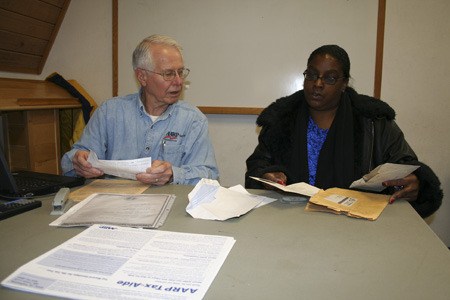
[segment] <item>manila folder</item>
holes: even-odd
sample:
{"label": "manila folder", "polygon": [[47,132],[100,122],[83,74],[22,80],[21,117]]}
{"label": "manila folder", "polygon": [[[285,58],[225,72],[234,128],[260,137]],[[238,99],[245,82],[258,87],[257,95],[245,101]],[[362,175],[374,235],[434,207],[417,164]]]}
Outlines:
{"label": "manila folder", "polygon": [[341,214],[345,214],[351,217],[362,218],[373,220],[377,219],[389,202],[389,195],[377,194],[351,190],[338,188],[331,188],[326,190],[322,190],[310,198],[309,203],[314,205],[307,205],[305,209],[307,211],[326,211]]}

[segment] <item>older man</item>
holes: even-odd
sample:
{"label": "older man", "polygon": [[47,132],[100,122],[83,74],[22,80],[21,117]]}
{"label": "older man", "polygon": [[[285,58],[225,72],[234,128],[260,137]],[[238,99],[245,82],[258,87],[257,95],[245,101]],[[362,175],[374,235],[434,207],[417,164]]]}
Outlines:
{"label": "older man", "polygon": [[162,185],[169,183],[182,184],[195,184],[202,178],[218,179],[218,172],[213,149],[208,134],[208,125],[206,117],[196,108],[183,101],[179,101],[185,79],[190,72],[184,65],[181,48],[177,42],[170,37],[159,35],[152,35],[141,42],[133,52],[133,68],[137,79],[141,87],[138,93],[111,99],[103,103],[95,112],[86,127],[81,138],[62,158],[62,167],[65,175],[92,178],[103,175],[102,171],[93,167],[87,160],[89,150],[95,151],[99,159],[120,160],[152,157],[152,164],[144,173],[136,174],[136,179],[147,184]]}

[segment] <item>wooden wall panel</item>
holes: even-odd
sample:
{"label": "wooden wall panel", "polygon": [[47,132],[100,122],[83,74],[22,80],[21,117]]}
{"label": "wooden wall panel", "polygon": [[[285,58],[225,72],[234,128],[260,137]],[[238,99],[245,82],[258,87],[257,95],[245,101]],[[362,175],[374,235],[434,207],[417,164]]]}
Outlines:
{"label": "wooden wall panel", "polygon": [[14,33],[0,30],[0,39],[2,42],[2,49],[7,51],[23,53],[24,54],[30,54],[39,56],[39,54],[43,53],[48,43],[48,41],[32,37],[29,37]]}
{"label": "wooden wall panel", "polygon": [[2,71],[6,71],[24,73],[34,73],[39,67],[42,57],[40,56],[24,54],[16,52],[0,50],[0,68]]}
{"label": "wooden wall panel", "polygon": [[0,70],[12,72],[40,74],[43,68],[60,26],[71,0],[0,0],[0,41]]}
{"label": "wooden wall panel", "polygon": [[31,18],[53,24],[55,24],[58,20],[61,9],[60,7],[40,1],[32,0],[21,0],[19,1],[15,0],[11,0],[7,1],[3,0],[0,3],[0,8],[17,14],[27,16]]}
{"label": "wooden wall panel", "polygon": [[45,40],[49,40],[54,27],[51,23],[44,22],[30,17],[21,15],[16,13],[3,10],[0,9],[0,29],[10,32],[18,33],[23,35],[27,35]]}

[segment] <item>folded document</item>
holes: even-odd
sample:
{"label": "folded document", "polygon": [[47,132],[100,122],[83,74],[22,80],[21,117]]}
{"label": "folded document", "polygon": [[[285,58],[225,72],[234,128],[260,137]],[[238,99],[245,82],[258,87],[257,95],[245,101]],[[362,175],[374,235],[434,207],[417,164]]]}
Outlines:
{"label": "folded document", "polygon": [[330,212],[338,214],[345,214],[351,217],[362,218],[370,220],[376,220],[380,215],[389,202],[390,195],[376,194],[338,188],[331,188],[319,192],[310,198],[309,202],[305,208],[305,211],[315,211]]}
{"label": "folded document", "polygon": [[388,163],[386,163],[379,166],[374,169],[369,173],[365,175],[360,179],[353,182],[350,186],[350,188],[378,192],[383,191],[386,187],[381,184],[385,181],[390,180],[400,179],[405,177],[410,174],[414,171],[419,168],[419,166]]}
{"label": "folded document", "polygon": [[[345,214],[351,217],[364,218],[371,220],[377,219],[388,203],[390,196],[363,192],[338,188],[332,188],[325,190],[320,189],[303,182],[293,184],[286,186],[262,178],[250,177],[252,178],[275,187],[286,192],[294,193],[310,197],[308,203],[305,208],[306,211],[311,211],[330,212],[338,214]],[[378,181],[382,176],[375,176],[374,181],[378,186]]]}
{"label": "folded document", "polygon": [[304,182],[300,182],[289,185],[286,186],[266,179],[251,176],[249,177],[253,179],[264,183],[275,187],[286,192],[294,193],[306,196],[312,196],[321,190],[321,189],[311,185]]}

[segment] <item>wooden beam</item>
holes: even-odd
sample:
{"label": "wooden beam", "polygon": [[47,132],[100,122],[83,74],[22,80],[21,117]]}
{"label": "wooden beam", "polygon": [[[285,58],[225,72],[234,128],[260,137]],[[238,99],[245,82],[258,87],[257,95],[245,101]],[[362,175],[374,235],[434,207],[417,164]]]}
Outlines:
{"label": "wooden beam", "polygon": [[220,107],[202,106],[198,106],[199,109],[205,114],[224,114],[245,115],[258,115],[262,112],[263,108],[249,107]]}
{"label": "wooden beam", "polygon": [[118,0],[113,0],[112,3],[112,59],[112,77],[113,82],[112,87],[112,93],[113,97],[119,96],[118,95]]}
{"label": "wooden beam", "polygon": [[382,73],[383,65],[383,58],[384,40],[385,18],[386,4],[386,0],[379,0],[378,9],[377,31],[376,50],[375,72],[374,83],[374,92],[373,96],[379,99],[381,96]]}

